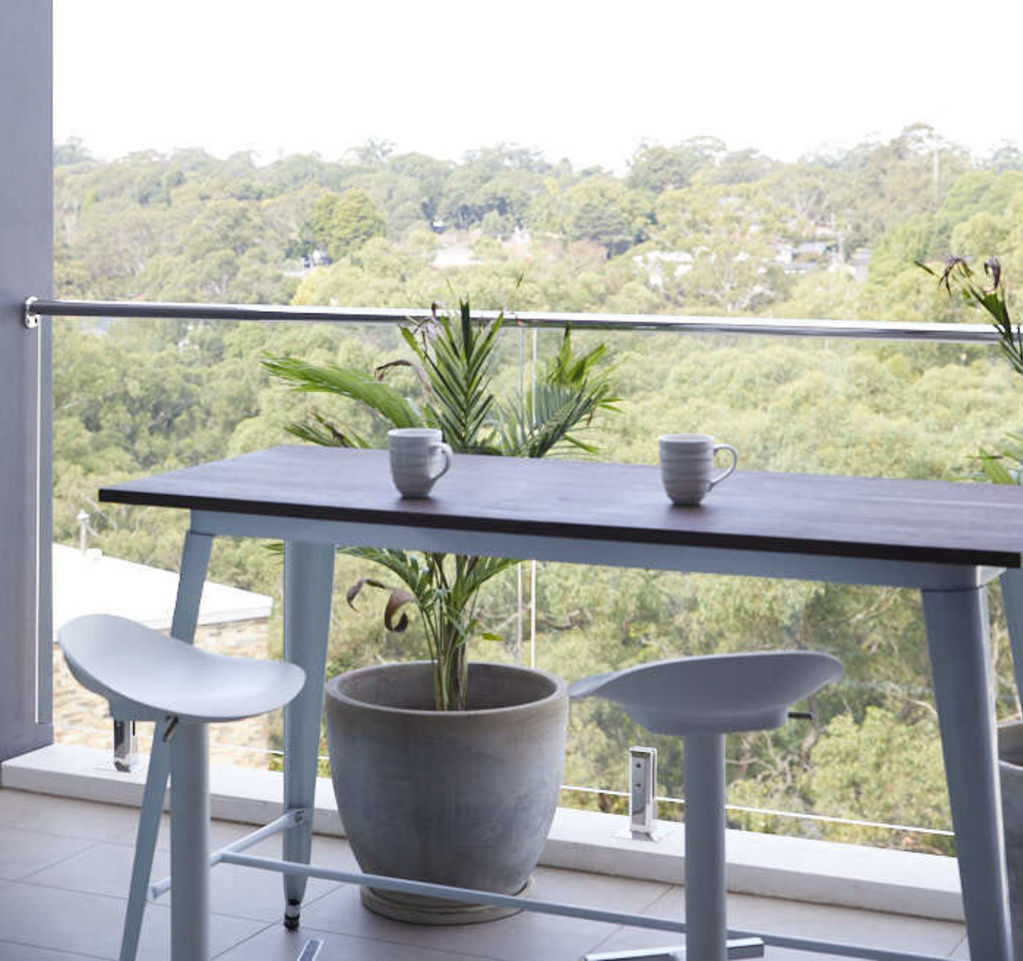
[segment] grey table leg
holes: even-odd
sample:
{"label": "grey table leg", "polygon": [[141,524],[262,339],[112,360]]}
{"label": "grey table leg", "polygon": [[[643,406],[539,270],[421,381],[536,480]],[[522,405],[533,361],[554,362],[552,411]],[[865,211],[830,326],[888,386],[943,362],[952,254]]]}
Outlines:
{"label": "grey table leg", "polygon": [[1012,569],[1004,571],[1000,578],[1005,615],[1008,628],[1018,694],[1023,698],[1023,569]]}
{"label": "grey table leg", "polygon": [[[284,809],[305,808],[311,812],[314,806],[321,726],[326,655],[331,609],[335,548],[329,545],[286,542],[284,548],[284,654],[286,659],[302,667],[307,674],[303,691],[284,709]],[[283,834],[283,859],[308,863],[311,855],[312,816]],[[284,875],[285,908],[284,925],[290,929],[297,929],[307,878],[300,875]]]}
{"label": "grey table leg", "polygon": [[985,587],[950,591],[922,591],[923,604],[956,843],[971,958],[989,961],[1012,961],[1012,954],[991,679],[986,596]]}
{"label": "grey table leg", "polygon": [[[119,957],[119,961],[134,961],[137,951],[154,851],[159,829],[169,770],[169,746],[163,739],[167,723],[155,724],[153,743],[137,832],[133,867]],[[173,637],[188,643],[193,641],[203,586],[206,576],[212,541],[212,536],[189,532],[186,536],[181,564],[177,597],[171,631]]]}

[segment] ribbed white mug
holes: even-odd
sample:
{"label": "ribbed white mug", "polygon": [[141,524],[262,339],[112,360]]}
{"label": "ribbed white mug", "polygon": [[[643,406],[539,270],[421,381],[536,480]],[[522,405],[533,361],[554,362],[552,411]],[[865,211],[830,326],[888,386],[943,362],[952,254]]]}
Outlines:
{"label": "ribbed white mug", "polygon": [[403,497],[420,498],[428,496],[435,482],[449,470],[452,464],[453,454],[451,447],[442,441],[442,431],[430,428],[396,428],[388,431],[390,465],[393,482]]}
{"label": "ribbed white mug", "polygon": [[[659,437],[660,464],[662,481],[669,498],[677,505],[695,505],[701,502],[708,492],[735,471],[738,457],[736,449],[728,444],[715,444],[712,436],[701,434],[669,434]],[[713,475],[715,454],[722,449],[731,453],[731,464],[716,475]]]}

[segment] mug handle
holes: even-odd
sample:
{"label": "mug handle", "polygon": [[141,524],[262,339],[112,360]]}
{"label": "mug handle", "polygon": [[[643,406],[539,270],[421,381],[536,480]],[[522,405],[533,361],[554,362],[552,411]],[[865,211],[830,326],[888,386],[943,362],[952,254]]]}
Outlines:
{"label": "mug handle", "polygon": [[732,474],[736,470],[738,457],[736,449],[731,444],[719,444],[714,446],[712,456],[722,450],[726,450],[730,452],[732,456],[732,462],[723,472],[716,477],[710,479],[708,486],[708,491]]}
{"label": "mug handle", "polygon": [[431,477],[431,481],[435,481],[448,472],[453,462],[453,452],[451,447],[447,443],[441,442],[434,447],[434,451],[438,452],[442,455],[444,462],[442,469]]}

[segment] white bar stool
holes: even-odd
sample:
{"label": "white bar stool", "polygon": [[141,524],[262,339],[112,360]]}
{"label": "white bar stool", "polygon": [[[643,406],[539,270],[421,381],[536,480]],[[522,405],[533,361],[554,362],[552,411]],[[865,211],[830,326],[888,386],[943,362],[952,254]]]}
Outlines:
{"label": "white bar stool", "polygon": [[843,676],[842,663],[828,654],[804,651],[729,654],[659,661],[612,673],[589,676],[569,686],[570,698],[599,697],[621,704],[632,719],[654,733],[683,736],[686,946],[590,954],[583,961],[710,961],[763,956],[763,944],[758,938],[728,941],[726,919],[724,738],[727,733],[778,728],[786,723],[790,706]]}
{"label": "white bar stool", "polygon": [[72,674],[84,687],[107,698],[114,719],[154,721],[170,744],[171,790],[171,961],[207,961],[210,957],[209,912],[209,801],[207,725],[261,715],[282,706],[297,695],[305,683],[305,671],[290,663],[223,656],[207,652],[121,617],[99,614],[77,618],[58,630],[58,639]]}

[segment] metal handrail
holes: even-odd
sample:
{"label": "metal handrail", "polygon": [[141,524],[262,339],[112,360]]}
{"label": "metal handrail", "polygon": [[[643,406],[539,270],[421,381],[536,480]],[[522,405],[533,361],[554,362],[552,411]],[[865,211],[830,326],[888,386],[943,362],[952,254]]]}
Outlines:
{"label": "metal handrail", "polygon": [[[527,328],[565,328],[607,331],[632,330],[700,334],[721,334],[924,342],[972,345],[997,343],[998,333],[990,324],[959,324],[748,317],[692,316],[608,313],[510,312],[504,313],[510,323]],[[135,301],[60,300],[29,297],[24,305],[24,326],[34,328],[42,317],[75,317],[247,321],[266,322],[316,322],[350,324],[398,324],[410,319],[421,320],[430,317],[430,310],[418,309],[167,303]],[[498,317],[498,311],[474,311],[473,318],[482,322]]]}

